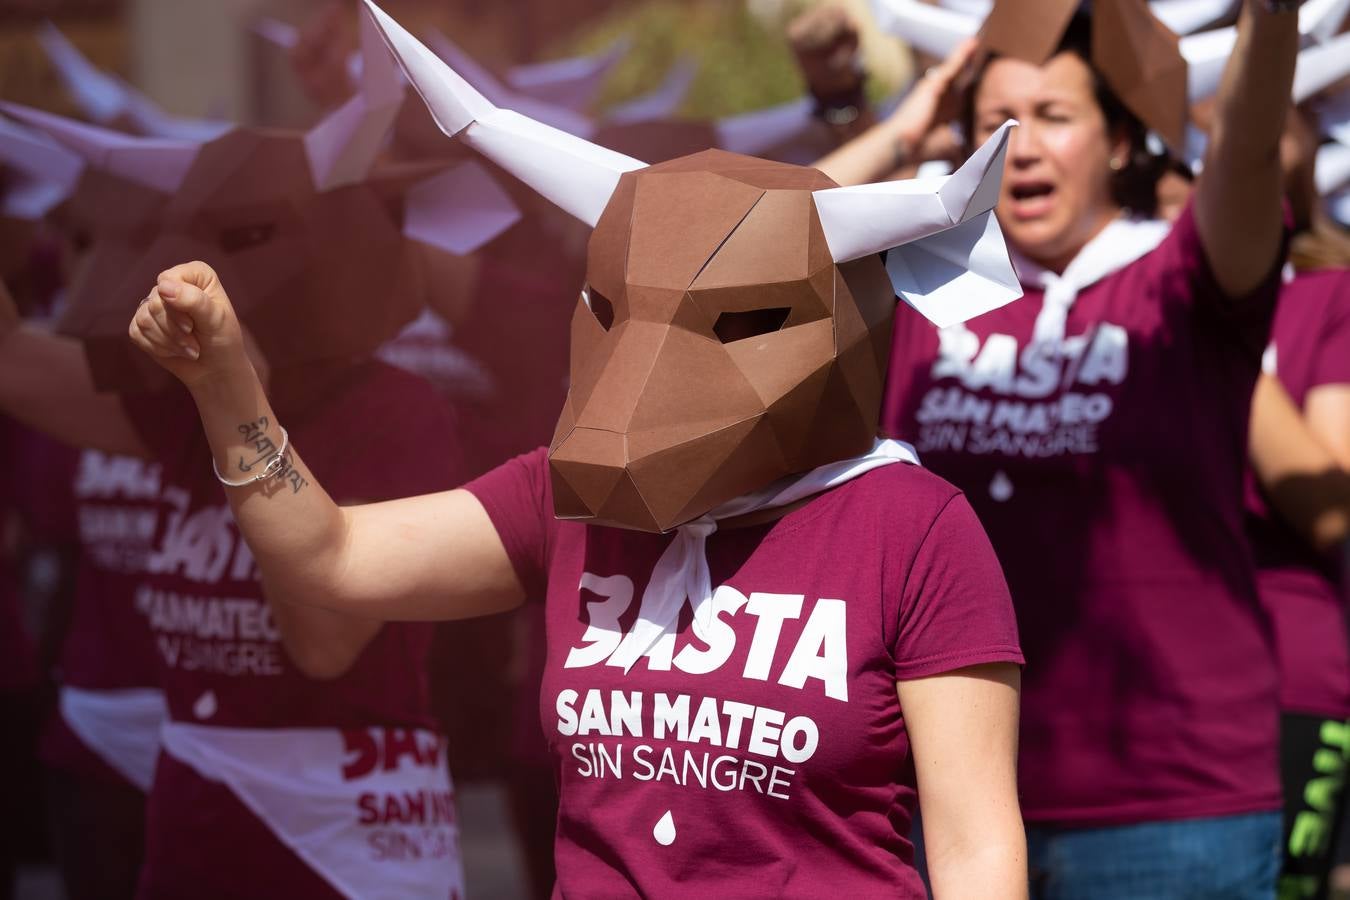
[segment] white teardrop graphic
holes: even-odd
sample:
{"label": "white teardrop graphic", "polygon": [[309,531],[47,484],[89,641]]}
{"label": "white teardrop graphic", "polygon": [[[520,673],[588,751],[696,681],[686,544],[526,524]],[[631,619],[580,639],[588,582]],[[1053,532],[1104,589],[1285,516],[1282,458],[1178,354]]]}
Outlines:
{"label": "white teardrop graphic", "polygon": [[653,828],[653,835],[656,841],[663,846],[669,846],[676,840],[676,830],[673,819],[672,811],[668,810],[660,819]]}
{"label": "white teardrop graphic", "polygon": [[208,719],[214,716],[218,709],[218,703],[215,695],[213,691],[208,690],[199,697],[195,702],[193,706],[193,712],[198,719]]}
{"label": "white teardrop graphic", "polygon": [[1013,484],[1004,471],[1000,470],[994,475],[989,487],[989,493],[992,499],[1000,503],[1005,502],[1013,496],[1014,491]]}

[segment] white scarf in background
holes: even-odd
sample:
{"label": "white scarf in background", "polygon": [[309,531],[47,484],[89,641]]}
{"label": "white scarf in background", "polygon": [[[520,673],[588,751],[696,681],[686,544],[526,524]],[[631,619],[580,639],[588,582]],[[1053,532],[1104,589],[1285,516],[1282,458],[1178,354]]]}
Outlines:
{"label": "white scarf in background", "polygon": [[1035,323],[1032,344],[1056,344],[1065,337],[1067,316],[1081,290],[1124,268],[1156,249],[1171,230],[1171,223],[1159,220],[1122,218],[1113,221],[1083,247],[1061,274],[1056,274],[1010,250],[1015,269],[1023,284],[1042,288],[1044,292],[1041,310]]}
{"label": "white scarf in background", "polygon": [[160,729],[168,717],[167,705],[163,692],[157,689],[143,688],[108,690],[87,690],[63,685],[59,695],[59,708],[62,717],[73,733],[93,752],[143,792],[149,792],[160,746]]}
{"label": "white scarf in background", "polygon": [[919,465],[919,460],[912,446],[895,440],[878,440],[870,452],[862,456],[827,464],[804,474],[779,480],[765,489],[736,498],[677,528],[674,537],[656,563],[643,596],[638,619],[616,649],[610,660],[612,665],[621,665],[626,673],[665,633],[673,633],[686,600],[691,604],[693,612],[693,632],[705,641],[710,633],[713,589],[706,556],[706,541],[717,529],[718,521],[785,506],[842,484],[880,466],[901,462]]}

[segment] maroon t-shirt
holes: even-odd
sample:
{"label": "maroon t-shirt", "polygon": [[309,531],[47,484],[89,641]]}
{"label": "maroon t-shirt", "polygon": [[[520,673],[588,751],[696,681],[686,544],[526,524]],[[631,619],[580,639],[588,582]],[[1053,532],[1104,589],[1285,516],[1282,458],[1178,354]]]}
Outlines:
{"label": "maroon t-shirt", "polygon": [[543,450],[514,459],[468,486],[485,507],[529,596],[546,597],[547,657],[539,712],[560,781],[556,896],[878,896],[924,897],[907,835],[915,799],[914,769],[895,683],[990,661],[1021,663],[1013,612],[995,558],[973,514],[957,490],[921,468],[900,464],[877,468],[765,526],[716,532],[707,542],[715,617],[706,643],[693,635],[687,605],[676,633],[660,640],[627,671],[607,660],[636,617],[652,568],[672,537],[555,520],[546,455]]}
{"label": "maroon t-shirt", "polygon": [[[0,543],[0,692],[21,692],[33,689],[40,682],[35,647],[22,613],[18,588],[18,573],[6,546]],[[20,469],[16,459],[26,432],[6,417],[0,415],[0,451],[11,464],[6,472],[0,475],[0,530],[18,505]]]}
{"label": "maroon t-shirt", "polygon": [[[161,483],[159,463],[87,450],[69,454],[44,453],[44,458],[33,463],[46,471],[44,495],[49,518],[63,530],[62,538],[78,548],[72,603],[59,656],[59,680],[62,685],[93,691],[159,687],[156,654],[145,616],[134,603],[135,588],[144,571],[159,524]],[[48,718],[39,750],[45,765],[88,777],[125,783],[125,779],[80,740],[59,713]],[[147,740],[158,741],[158,735],[147,735]]]}
{"label": "maroon t-shirt", "polygon": [[1030,822],[1071,825],[1114,824],[1278,809],[1277,673],[1241,525],[1248,408],[1279,285],[1276,271],[1254,295],[1230,303],[1213,280],[1189,207],[1156,250],[1082,291],[1069,312],[1064,338],[1039,355],[1029,345],[1044,294],[1029,286],[1023,299],[943,333],[903,306],[898,310],[883,429],[915,444],[926,465],[965,491],[999,554],[1016,607],[1028,667],[1023,681],[1020,768],[1023,813]]}
{"label": "maroon t-shirt", "polygon": [[[261,729],[300,728],[433,727],[425,671],[432,624],[387,623],[345,674],[329,681],[306,678],[290,661],[263,595],[257,567],[232,518],[224,491],[212,472],[210,452],[191,398],[181,390],[168,398],[127,398],[124,404],[161,466],[161,521],[146,571],[135,588],[136,606],[145,615],[155,642],[171,720],[198,725]],[[331,391],[281,421],[317,479],[337,502],[381,500],[444,490],[457,484],[462,473],[455,450],[455,427],[445,404],[426,381],[374,361],[354,368]],[[231,885],[242,860],[277,857],[273,836],[218,784],[203,779],[189,766],[161,757],[150,799],[147,858],[141,889],[147,897],[198,894],[214,873]],[[287,883],[317,890],[299,861],[291,872],[269,871],[267,896],[286,896]],[[257,890],[261,872],[248,877]]]}
{"label": "maroon t-shirt", "polygon": [[[1350,637],[1347,633],[1345,604],[1337,561],[1318,555],[1297,532],[1272,509],[1249,472],[1248,485],[1248,531],[1256,559],[1261,600],[1273,623],[1281,675],[1281,706],[1290,712],[1350,718]],[[1350,385],[1350,270],[1336,269],[1300,274],[1282,289],[1266,360],[1297,406],[1302,407],[1310,390],[1321,385]]]}

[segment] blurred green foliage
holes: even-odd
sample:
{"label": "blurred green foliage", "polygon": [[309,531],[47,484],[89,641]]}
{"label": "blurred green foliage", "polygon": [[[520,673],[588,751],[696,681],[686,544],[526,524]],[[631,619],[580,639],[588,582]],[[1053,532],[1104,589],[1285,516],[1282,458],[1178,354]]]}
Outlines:
{"label": "blurred green foliage", "polygon": [[738,0],[650,0],[616,9],[583,36],[550,50],[550,57],[600,50],[621,35],[630,35],[633,48],[607,80],[600,100],[601,108],[635,97],[657,86],[679,58],[696,59],[699,71],[680,112],[691,117],[723,116],[789,101],[800,96],[805,87],[782,32],[767,27]]}

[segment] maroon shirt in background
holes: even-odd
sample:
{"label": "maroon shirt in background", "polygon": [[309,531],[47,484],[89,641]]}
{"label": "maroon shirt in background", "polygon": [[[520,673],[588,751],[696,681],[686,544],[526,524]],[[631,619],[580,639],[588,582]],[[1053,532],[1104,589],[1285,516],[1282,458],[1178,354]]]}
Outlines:
{"label": "maroon shirt in background", "polygon": [[[147,559],[158,524],[160,483],[158,463],[110,455],[93,449],[75,450],[41,435],[29,442],[20,468],[27,475],[22,490],[25,517],[39,529],[42,539],[75,549],[72,598],[57,661],[58,684],[92,691],[159,687],[156,654],[144,614],[135,607],[134,590]],[[60,713],[47,717],[38,751],[45,766],[106,782],[128,784],[125,778],[72,732]]]}
{"label": "maroon shirt in background", "polygon": [[[1272,621],[1281,673],[1281,705],[1287,711],[1321,716],[1350,717],[1350,640],[1338,561],[1318,555],[1288,523],[1272,510],[1250,471],[1247,482],[1248,531],[1256,560],[1261,601]],[[1309,392],[1319,385],[1350,385],[1350,270],[1336,269],[1299,274],[1282,289],[1271,337],[1270,359],[1278,379],[1301,409]]]}
{"label": "maroon shirt in background", "polygon": [[1030,822],[1084,827],[1279,809],[1277,671],[1243,533],[1241,500],[1249,403],[1278,288],[1277,271],[1250,298],[1228,302],[1213,279],[1189,207],[1154,252],[1082,291],[1070,312],[1058,359],[1035,358],[1027,349],[1043,293],[1029,287],[1025,298],[942,334],[918,315],[899,308],[883,429],[916,445],[924,464],[965,491],[998,552],[1012,592],[1027,662],[1022,688],[1020,779],[1023,813]]}
{"label": "maroon shirt in background", "polygon": [[[433,727],[425,668],[433,624],[387,623],[347,673],[329,681],[303,676],[287,657],[265,603],[253,558],[234,524],[224,492],[212,473],[211,455],[190,397],[180,390],[169,397],[128,397],[125,407],[162,466],[161,522],[149,568],[137,587],[137,606],[145,611],[155,640],[171,719],[198,725],[265,729],[294,728]],[[453,422],[445,403],[424,380],[373,361],[356,367],[327,395],[281,421],[316,478],[337,502],[379,500],[445,490],[462,481]],[[310,896],[321,887],[306,865],[287,853],[277,854],[276,839],[222,786],[202,778],[192,768],[162,755],[150,799],[147,859],[141,890],[148,896],[189,896],[211,883],[247,887],[254,896]],[[291,860],[292,869],[260,871],[238,863],[258,858]]]}
{"label": "maroon shirt in background", "polygon": [[[555,520],[546,454],[543,449],[511,461],[467,486],[484,505],[529,596],[546,597],[547,661],[539,712],[561,783],[555,896],[816,896],[831,895],[925,897],[907,836],[916,798],[914,769],[895,683],[985,662],[1022,662],[1011,605],[992,550],[968,505],[955,489],[925,470],[900,463],[875,469],[767,525],[715,532],[706,545],[717,616],[706,643],[693,635],[687,606],[675,637],[661,640],[627,672],[606,659],[636,618],[651,570],[672,537]],[[664,701],[675,707],[667,733],[659,734],[655,714]]]}
{"label": "maroon shirt in background", "polygon": [[23,477],[22,468],[16,461],[27,432],[7,417],[0,415],[0,454],[10,463],[0,475],[0,692],[22,692],[34,688],[40,680],[35,648],[22,614],[17,571],[8,549],[3,543],[6,521],[18,506],[19,479]]}

